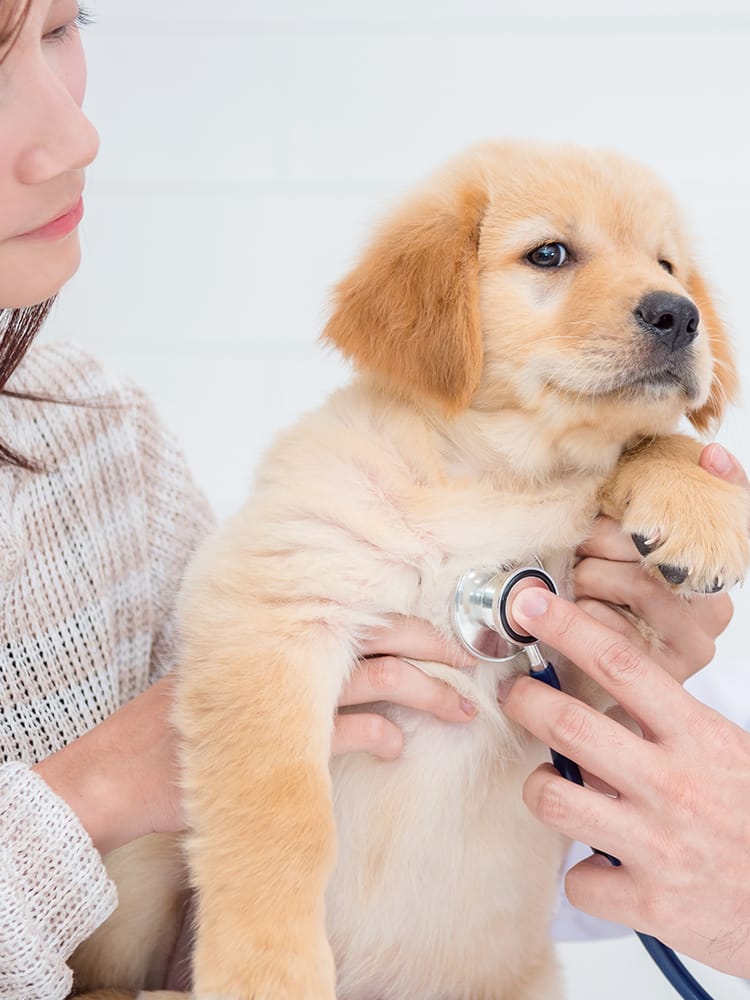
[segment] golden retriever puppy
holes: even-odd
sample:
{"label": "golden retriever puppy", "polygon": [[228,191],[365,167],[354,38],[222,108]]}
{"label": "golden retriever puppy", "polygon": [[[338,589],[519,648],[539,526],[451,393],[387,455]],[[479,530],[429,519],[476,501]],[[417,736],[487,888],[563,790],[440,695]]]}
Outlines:
{"label": "golden retriever puppy", "polygon": [[[743,576],[748,560],[748,501],[743,491],[709,476],[696,464],[700,444],[676,432],[685,417],[701,432],[717,421],[737,382],[727,339],[693,259],[693,249],[672,196],[648,170],[615,154],[562,147],[499,142],[476,148],[444,169],[391,215],[337,293],[324,338],[354,363],[355,379],[277,440],[261,464],[251,500],[197,554],[181,599],[185,654],[176,717],[185,742],[185,792],[192,833],[186,842],[192,881],[198,891],[194,997],[203,1000],[551,1000],[564,994],[547,931],[564,844],[530,815],[521,801],[521,782],[547,752],[504,718],[495,698],[497,681],[526,667],[524,658],[458,671],[433,662],[418,665],[471,699],[479,711],[472,724],[452,726],[406,708],[380,705],[405,731],[405,752],[391,763],[361,753],[329,761],[331,728],[339,693],[369,632],[393,613],[424,618],[448,636],[454,584],[467,569],[528,563],[535,554],[563,584],[574,552],[601,510],[621,520],[653,572],[683,591],[710,592]],[[166,910],[155,892],[135,917],[123,911],[78,956],[80,984],[143,988],[175,929],[156,932]],[[141,928],[140,959],[118,980],[101,977],[118,939],[135,919]],[[563,686],[580,692],[575,670],[567,666]]]}

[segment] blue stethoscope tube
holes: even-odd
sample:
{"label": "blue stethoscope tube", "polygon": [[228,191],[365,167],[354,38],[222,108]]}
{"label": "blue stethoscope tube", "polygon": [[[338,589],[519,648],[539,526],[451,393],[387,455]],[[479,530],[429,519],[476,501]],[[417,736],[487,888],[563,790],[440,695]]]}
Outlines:
{"label": "blue stethoscope tube", "polygon": [[[523,579],[534,578],[553,593],[558,593],[554,581],[538,562],[538,566],[528,567],[514,571],[502,582],[500,575],[469,571],[459,580],[451,612],[454,629],[462,645],[477,658],[492,662],[500,662],[511,658],[521,651],[525,652],[530,665],[529,676],[559,690],[561,686],[554,667],[542,658],[535,637],[517,632],[512,626],[507,605],[512,591]],[[672,950],[656,938],[636,931],[637,936],[666,979],[684,1000],[713,1000],[698,983]],[[563,777],[579,785],[584,785],[578,764],[551,748],[552,763]],[[493,656],[485,651],[493,645],[487,641],[489,633],[497,633],[508,645],[504,656],[497,648]],[[621,861],[605,852],[592,848],[595,853],[605,856],[613,866],[620,867]]]}

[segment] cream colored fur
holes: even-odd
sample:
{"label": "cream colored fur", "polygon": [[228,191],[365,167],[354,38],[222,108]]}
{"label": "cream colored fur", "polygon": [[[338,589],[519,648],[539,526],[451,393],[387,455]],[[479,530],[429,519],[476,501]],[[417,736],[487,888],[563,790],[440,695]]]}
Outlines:
{"label": "cream colored fur", "polygon": [[[469,568],[528,561],[534,553],[564,582],[573,552],[602,508],[645,538],[660,534],[661,546],[644,560],[654,573],[664,561],[690,568],[685,591],[741,577],[747,563],[747,498],[696,468],[698,444],[675,434],[685,414],[702,430],[719,417],[736,384],[729,346],[693,260],[688,237],[670,194],[643,168],[610,153],[500,143],[473,151],[440,174],[391,216],[354,272],[339,287],[326,338],[353,360],[359,372],[351,384],[280,437],[263,460],[250,501],[199,551],[180,601],[186,648],[176,718],[185,739],[185,792],[193,832],[186,842],[193,880],[200,893],[195,971],[196,1000],[534,1000],[556,1000],[564,992],[547,934],[563,843],[531,817],[521,802],[521,782],[547,752],[509,723],[495,701],[497,680],[525,667],[523,659],[459,672],[431,662],[419,666],[472,699],[480,710],[472,724],[453,726],[401,707],[379,706],[405,730],[405,753],[390,763],[359,753],[329,762],[331,725],[341,686],[352,671],[366,634],[393,613],[421,617],[450,635],[449,603],[457,578]],[[650,345],[632,315],[642,296],[658,289],[693,298],[701,310],[701,332],[689,350],[687,381],[666,386],[637,384]],[[531,266],[528,251],[556,240],[573,248],[576,259],[556,272]],[[142,954],[139,968],[115,985],[140,989],[151,956]],[[98,986],[106,963],[102,950],[80,983]],[[575,692],[586,688],[568,667],[564,683]],[[120,922],[144,920],[145,895],[134,915],[120,914]]]}

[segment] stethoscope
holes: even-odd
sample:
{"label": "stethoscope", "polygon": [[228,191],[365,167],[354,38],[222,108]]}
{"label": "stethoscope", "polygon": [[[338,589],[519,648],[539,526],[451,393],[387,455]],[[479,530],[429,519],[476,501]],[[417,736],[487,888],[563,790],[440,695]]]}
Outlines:
{"label": "stethoscope", "polygon": [[[494,571],[471,570],[463,574],[457,583],[451,610],[451,618],[455,634],[461,644],[471,655],[484,662],[499,663],[508,661],[523,653],[527,656],[530,676],[561,691],[560,682],[554,667],[542,657],[536,637],[518,631],[512,623],[509,612],[513,597],[524,587],[532,585],[545,587],[555,595],[558,591],[554,581],[537,559],[537,565],[520,568],[504,567]],[[671,949],[655,938],[635,931],[651,957],[678,994],[686,1000],[712,1000]],[[580,785],[584,784],[578,765],[551,748],[552,762],[563,777]],[[605,852],[592,848],[594,853],[605,855],[614,866],[620,866],[621,861]]]}

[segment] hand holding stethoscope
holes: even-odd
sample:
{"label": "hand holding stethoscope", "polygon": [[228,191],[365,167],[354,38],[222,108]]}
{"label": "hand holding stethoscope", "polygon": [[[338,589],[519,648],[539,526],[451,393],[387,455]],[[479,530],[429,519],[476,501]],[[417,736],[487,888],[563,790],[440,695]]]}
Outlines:
{"label": "hand holding stethoscope", "polygon": [[682,952],[730,974],[748,976],[750,966],[750,735],[692,697],[664,670],[611,629],[544,589],[520,593],[511,606],[515,622],[564,654],[612,694],[645,733],[642,737],[568,696],[521,676],[500,692],[505,713],[617,791],[616,798],[565,781],[551,765],[544,765],[529,776],[523,797],[536,817],[572,838],[595,845],[623,862],[618,868],[596,854],[569,871],[565,889],[572,903],[594,915],[628,925],[660,938]]}

